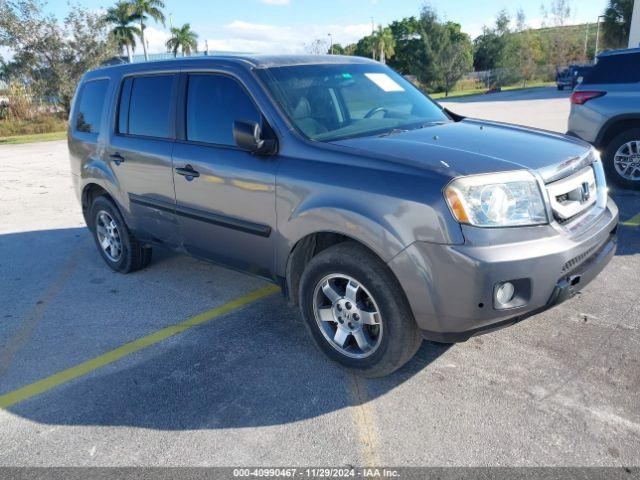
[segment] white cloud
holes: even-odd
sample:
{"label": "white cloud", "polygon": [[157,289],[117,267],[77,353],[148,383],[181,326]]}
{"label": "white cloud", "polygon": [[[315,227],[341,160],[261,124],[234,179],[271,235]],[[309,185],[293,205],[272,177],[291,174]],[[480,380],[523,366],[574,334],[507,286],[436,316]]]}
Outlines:
{"label": "white cloud", "polygon": [[[166,43],[170,36],[169,32],[153,26],[147,26],[145,29],[145,38],[147,42],[149,53],[162,53],[167,52]],[[135,52],[137,54],[143,54],[143,49],[140,38],[136,38],[136,44],[137,44]]]}
{"label": "white cloud", "polygon": [[250,23],[244,21],[236,20],[224,26],[219,31],[201,36],[203,44],[206,37],[207,38],[210,50],[276,54],[301,53],[305,51],[305,47],[310,44],[316,39],[320,39],[329,44],[329,34],[331,34],[334,42],[344,44],[353,43],[369,33],[371,28],[369,24],[338,25],[334,24],[324,25],[280,26],[265,24]]}
{"label": "white cloud", "polygon": [[262,4],[263,3],[269,5],[276,5],[280,6],[285,5],[289,5],[291,2],[291,0],[260,0]]}
{"label": "white cloud", "polygon": [[[210,51],[283,54],[305,53],[307,46],[317,39],[324,41],[329,46],[329,34],[332,34],[333,42],[344,45],[355,42],[364,36],[370,34],[371,26],[367,23],[362,24],[340,25],[336,24],[320,25],[281,26],[266,24],[252,23],[239,20],[235,20],[217,29],[196,30],[199,35],[199,50],[204,50],[206,41]],[[170,36],[168,32],[156,26],[148,26],[145,31],[149,53],[161,53],[167,51],[165,44]],[[138,38],[137,43],[136,54],[142,54],[142,46]]]}

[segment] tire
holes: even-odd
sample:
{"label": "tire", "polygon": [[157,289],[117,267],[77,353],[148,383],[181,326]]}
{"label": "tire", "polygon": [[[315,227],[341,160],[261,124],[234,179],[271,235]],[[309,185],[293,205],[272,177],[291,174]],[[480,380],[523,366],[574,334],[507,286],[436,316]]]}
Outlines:
{"label": "tire", "polygon": [[[603,159],[604,165],[608,180],[623,188],[640,190],[640,128],[632,128],[621,133],[611,140],[604,150]],[[632,175],[634,178],[626,178],[617,170],[615,162],[615,155],[621,148],[623,152],[628,152],[628,149],[623,147],[633,141],[635,141],[635,148],[632,147],[631,153],[636,155],[634,161],[636,168]]]}
{"label": "tire", "polygon": [[[90,229],[99,252],[107,265],[115,271],[125,274],[139,270],[149,265],[152,255],[152,249],[140,243],[131,233],[118,209],[110,199],[104,196],[99,196],[93,202],[90,211]],[[112,242],[113,247],[102,248],[106,236],[106,243]],[[108,224],[110,228],[105,228]]]}
{"label": "tire", "polygon": [[[416,352],[423,340],[403,291],[390,270],[377,256],[355,242],[345,242],[326,249],[310,260],[303,273],[298,294],[300,307],[304,322],[317,347],[331,360],[351,372],[370,378],[388,375],[406,363]],[[322,285],[331,287],[333,303],[325,293]],[[354,294],[346,292],[347,283],[355,294],[355,305],[348,302],[354,298]],[[338,346],[337,341],[344,341],[343,346]],[[366,344],[366,348],[361,348],[360,344]],[[338,338],[339,329],[342,333]]]}

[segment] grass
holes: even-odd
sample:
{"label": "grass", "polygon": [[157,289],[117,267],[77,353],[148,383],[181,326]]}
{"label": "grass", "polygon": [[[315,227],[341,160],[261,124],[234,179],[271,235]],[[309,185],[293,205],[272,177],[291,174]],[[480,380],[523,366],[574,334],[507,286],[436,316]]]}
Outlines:
{"label": "grass", "polygon": [[61,140],[65,139],[67,132],[65,131],[58,131],[60,132],[41,133],[35,134],[21,135],[5,137],[0,137],[0,145],[12,145],[39,142]]}
{"label": "grass", "polygon": [[[485,94],[487,90],[486,88],[474,88],[476,89],[458,90],[450,92],[447,98],[443,92],[441,92],[430,94],[430,97],[434,99],[444,99],[475,95]],[[520,84],[502,87],[501,91],[507,91],[520,90],[532,88],[542,87],[555,86],[555,82],[533,82],[524,87]]]}
{"label": "grass", "polygon": [[28,143],[40,141],[58,140],[64,138],[64,133],[67,128],[67,121],[59,115],[41,115],[33,118],[20,120],[7,118],[0,120],[0,144],[7,144]]}

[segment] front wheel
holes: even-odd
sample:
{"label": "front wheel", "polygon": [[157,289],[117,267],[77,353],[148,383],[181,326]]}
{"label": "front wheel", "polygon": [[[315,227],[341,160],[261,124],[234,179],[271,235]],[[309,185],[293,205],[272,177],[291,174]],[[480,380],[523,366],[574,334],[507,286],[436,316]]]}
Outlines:
{"label": "front wheel", "polygon": [[621,133],[610,141],[604,152],[604,164],[607,174],[609,180],[624,188],[635,189],[640,189],[640,128],[634,128]]}
{"label": "front wheel", "polygon": [[305,323],[314,341],[321,351],[332,360],[350,371],[368,377],[378,377],[386,375],[399,368],[413,356],[421,344],[421,336],[401,287],[386,265],[372,253],[353,242],[345,242],[323,251],[310,261],[302,276],[299,293],[299,302]]}

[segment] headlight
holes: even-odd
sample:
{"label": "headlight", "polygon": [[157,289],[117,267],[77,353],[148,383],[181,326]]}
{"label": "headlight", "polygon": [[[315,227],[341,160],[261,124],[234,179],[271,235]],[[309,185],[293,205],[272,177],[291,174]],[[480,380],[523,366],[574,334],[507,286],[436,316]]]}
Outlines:
{"label": "headlight", "polygon": [[445,197],[454,216],[459,222],[481,227],[500,227],[534,225],[547,223],[547,215],[542,195],[535,177],[528,171],[514,171],[495,174],[480,175],[457,178],[448,185],[445,190]]}

